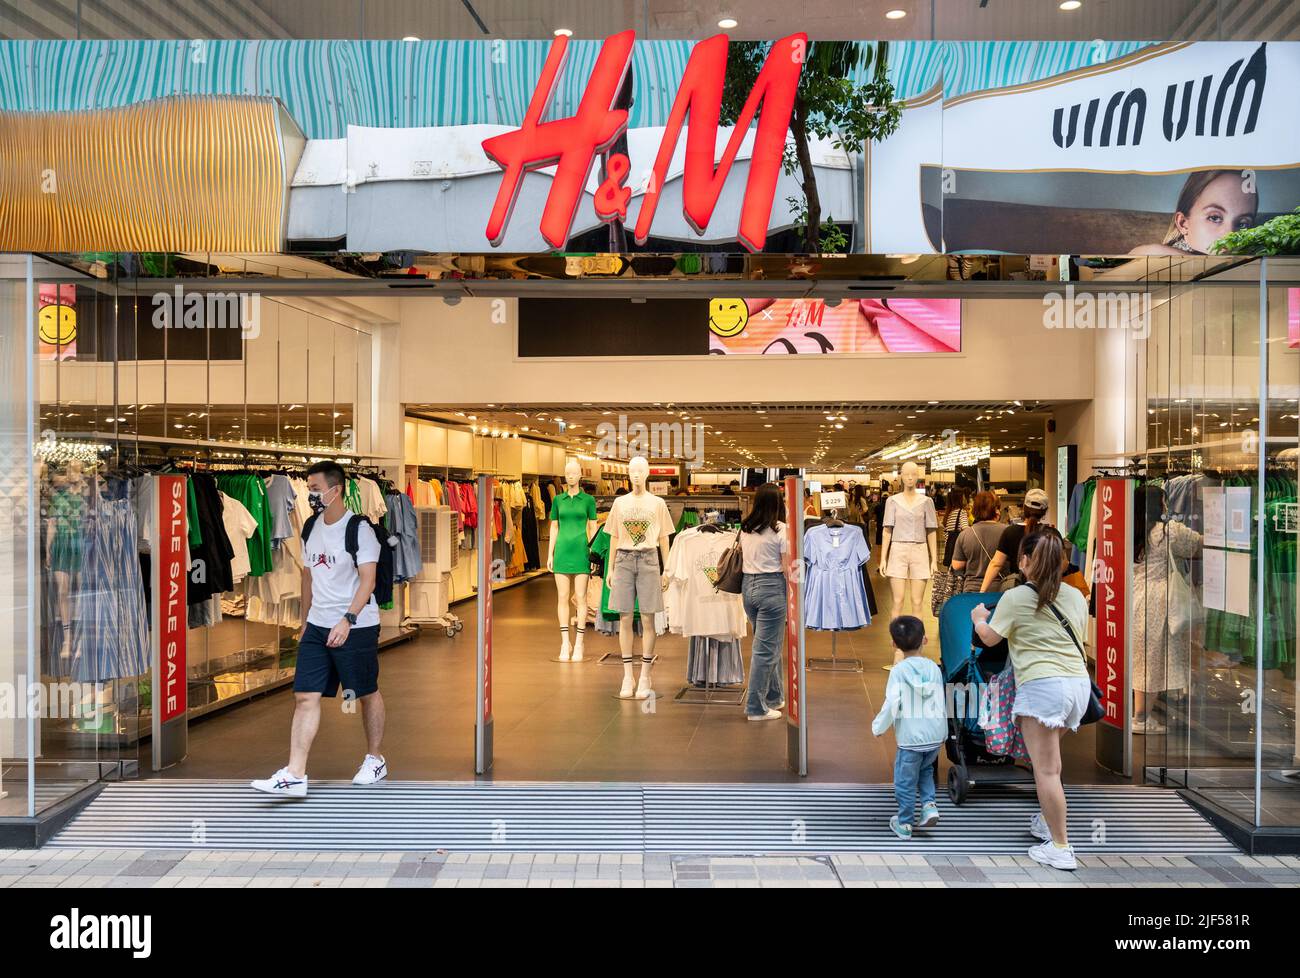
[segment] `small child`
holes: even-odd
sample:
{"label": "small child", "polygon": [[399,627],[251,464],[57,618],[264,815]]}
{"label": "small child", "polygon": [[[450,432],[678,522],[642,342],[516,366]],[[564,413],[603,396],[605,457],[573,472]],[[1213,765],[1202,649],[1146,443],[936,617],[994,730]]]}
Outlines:
{"label": "small child", "polygon": [[898,745],[893,782],[899,812],[889,820],[890,829],[901,839],[911,839],[918,788],[922,807],[920,826],[927,827],[938,823],[940,816],[936,801],[934,769],[940,747],[947,737],[946,707],[942,677],[937,665],[920,653],[927,641],[923,624],[917,617],[904,615],[890,622],[890,633],[895,647],[904,658],[892,668],[886,689],[884,704],[872,724],[873,735],[880,736],[893,724]]}

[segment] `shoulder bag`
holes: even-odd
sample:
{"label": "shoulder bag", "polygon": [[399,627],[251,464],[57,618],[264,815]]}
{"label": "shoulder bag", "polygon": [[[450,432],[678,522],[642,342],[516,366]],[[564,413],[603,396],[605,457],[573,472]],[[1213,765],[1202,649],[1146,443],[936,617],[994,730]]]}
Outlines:
{"label": "shoulder bag", "polygon": [[717,568],[717,580],[715,586],[715,591],[733,594],[741,594],[743,589],[743,552],[741,542],[741,530],[738,530],[733,545],[719,557]]}

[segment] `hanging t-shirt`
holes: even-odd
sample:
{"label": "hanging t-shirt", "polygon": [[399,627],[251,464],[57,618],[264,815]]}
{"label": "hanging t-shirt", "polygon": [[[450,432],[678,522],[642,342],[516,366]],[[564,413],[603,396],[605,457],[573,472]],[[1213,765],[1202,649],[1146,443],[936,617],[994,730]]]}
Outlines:
{"label": "hanging t-shirt", "polygon": [[[345,515],[333,524],[327,524],[324,515],[316,520],[305,546],[304,564],[311,572],[311,605],[306,621],[320,627],[331,628],[341,620],[351,605],[360,583],[358,568],[345,548],[345,532],[349,515]],[[380,555],[379,542],[371,528],[362,525],[358,530],[358,545],[357,564],[377,563]],[[378,608],[373,594],[357,617],[356,627],[378,626],[379,622]]]}
{"label": "hanging t-shirt", "polygon": [[745,634],[745,617],[740,595],[716,591],[718,561],[734,545],[734,534],[719,532],[694,531],[677,541],[670,555],[668,576],[681,584],[677,622],[683,635],[735,638]]}
{"label": "hanging t-shirt", "polygon": [[639,496],[631,493],[618,497],[613,501],[607,523],[612,520],[617,529],[617,547],[621,550],[657,549],[661,537],[669,535],[672,531],[672,521],[665,502],[661,497],[645,492]]}
{"label": "hanging t-shirt", "polygon": [[222,491],[220,495],[222,507],[222,522],[234,552],[231,564],[231,573],[233,581],[237,583],[250,573],[249,541],[257,532],[258,524],[245,506]]}

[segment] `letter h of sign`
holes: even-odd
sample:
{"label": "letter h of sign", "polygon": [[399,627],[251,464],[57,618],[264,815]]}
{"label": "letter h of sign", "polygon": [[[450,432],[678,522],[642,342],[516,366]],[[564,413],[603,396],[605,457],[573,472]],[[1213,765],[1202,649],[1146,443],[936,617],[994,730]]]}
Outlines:
{"label": "letter h of sign", "polygon": [[[704,235],[731,166],[762,102],[737,235],[743,246],[754,251],[763,249],[807,43],[806,34],[795,34],[773,43],[715,169],[714,160],[725,79],[728,37],[720,33],[694,47],[672,107],[635,226],[635,241],[645,244],[683,124],[688,127],[683,176],[683,210],[687,221],[698,234]],[[569,38],[555,38],[520,129],[484,140],[484,153],[505,171],[485,232],[493,248],[500,245],[526,171],[557,165],[540,224],[541,235],[552,248],[565,248],[595,155],[608,151],[627,127],[628,112],[610,108],[624,81],[633,44],[633,31],[626,31],[605,40],[575,116],[541,123],[561,74]],[[597,199],[597,217],[606,222],[625,215],[626,189],[620,198],[611,191],[606,207]],[[627,174],[627,159],[618,154],[609,160],[607,186]]]}

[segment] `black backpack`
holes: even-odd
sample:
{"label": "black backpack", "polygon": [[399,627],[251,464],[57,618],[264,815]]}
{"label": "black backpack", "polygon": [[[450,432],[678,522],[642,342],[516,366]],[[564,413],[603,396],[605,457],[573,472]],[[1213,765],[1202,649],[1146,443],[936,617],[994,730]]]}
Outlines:
{"label": "black backpack", "polygon": [[[376,568],[376,577],[373,595],[379,607],[390,605],[393,600],[394,566],[394,548],[397,540],[390,537],[386,530],[362,515],[349,512],[345,535],[345,548],[357,567],[359,527],[363,524],[369,525],[380,545],[380,550]],[[304,524],[301,534],[301,540],[305,546],[320,514],[313,514]]]}

